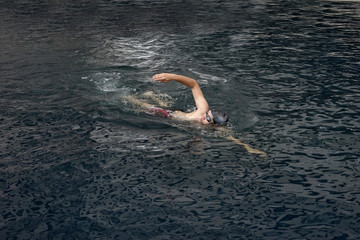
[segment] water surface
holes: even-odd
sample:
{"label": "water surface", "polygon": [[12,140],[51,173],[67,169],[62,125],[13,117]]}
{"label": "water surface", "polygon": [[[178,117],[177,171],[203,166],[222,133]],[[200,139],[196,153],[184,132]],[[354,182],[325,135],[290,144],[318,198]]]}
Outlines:
{"label": "water surface", "polygon": [[[16,1],[3,3],[0,12],[1,73],[0,96],[1,111],[0,120],[0,198],[0,239],[357,239],[360,233],[360,194],[359,190],[360,150],[359,108],[360,104],[359,76],[360,72],[360,3],[356,1],[195,1],[138,1]],[[240,140],[266,152],[267,158],[248,153],[244,148],[214,134],[208,129],[171,124],[168,119],[157,118],[137,111],[121,100],[123,96],[151,91],[170,96],[175,100],[174,107],[190,110],[195,106],[189,90],[177,83],[155,84],[150,77],[157,72],[172,72],[197,78],[210,105],[227,111],[231,118],[231,129]]]}

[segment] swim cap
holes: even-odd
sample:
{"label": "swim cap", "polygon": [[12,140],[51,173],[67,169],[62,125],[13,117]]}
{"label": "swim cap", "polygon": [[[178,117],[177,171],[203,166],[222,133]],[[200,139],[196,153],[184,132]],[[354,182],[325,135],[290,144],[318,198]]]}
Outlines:
{"label": "swim cap", "polygon": [[229,119],[226,113],[222,111],[213,109],[211,111],[212,117],[213,115],[213,120],[215,124],[224,125],[226,125],[228,123]]}

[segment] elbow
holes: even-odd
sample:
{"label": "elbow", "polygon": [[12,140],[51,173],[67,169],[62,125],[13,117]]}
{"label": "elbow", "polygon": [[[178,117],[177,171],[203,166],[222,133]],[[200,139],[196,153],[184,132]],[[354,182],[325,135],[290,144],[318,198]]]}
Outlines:
{"label": "elbow", "polygon": [[193,79],[191,80],[193,80],[190,85],[190,87],[191,89],[200,88],[200,87],[197,81]]}

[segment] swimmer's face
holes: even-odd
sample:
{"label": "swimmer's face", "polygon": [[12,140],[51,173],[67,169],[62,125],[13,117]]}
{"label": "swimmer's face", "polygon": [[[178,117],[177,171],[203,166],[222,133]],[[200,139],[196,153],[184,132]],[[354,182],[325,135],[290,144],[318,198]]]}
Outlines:
{"label": "swimmer's face", "polygon": [[214,124],[213,116],[212,115],[211,110],[207,111],[200,119],[200,122],[203,124],[207,125],[210,124]]}

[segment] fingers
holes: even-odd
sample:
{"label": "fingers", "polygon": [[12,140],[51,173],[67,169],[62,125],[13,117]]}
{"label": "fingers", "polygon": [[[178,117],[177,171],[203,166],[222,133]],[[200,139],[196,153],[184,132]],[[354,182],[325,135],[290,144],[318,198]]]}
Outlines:
{"label": "fingers", "polygon": [[162,75],[163,74],[157,74],[152,77],[154,81],[159,81],[164,78]]}
{"label": "fingers", "polygon": [[166,78],[166,74],[162,73],[160,74],[156,74],[152,77],[154,81],[162,82],[166,82],[170,81]]}

